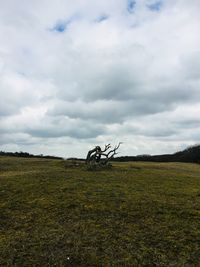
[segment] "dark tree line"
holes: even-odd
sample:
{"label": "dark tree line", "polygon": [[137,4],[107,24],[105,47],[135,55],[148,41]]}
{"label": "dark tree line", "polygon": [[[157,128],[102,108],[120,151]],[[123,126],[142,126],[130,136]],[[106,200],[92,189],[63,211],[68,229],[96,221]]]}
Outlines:
{"label": "dark tree line", "polygon": [[200,145],[193,145],[195,146],[191,146],[182,151],[174,153],[174,154],[153,155],[148,155],[128,156],[118,157],[116,158],[112,160],[121,162],[134,161],[143,161],[162,162],[181,162],[196,163],[200,163]]}
{"label": "dark tree line", "polygon": [[38,155],[34,155],[27,152],[8,152],[0,151],[0,156],[12,156],[16,157],[31,158],[39,158],[54,159],[63,159],[60,157],[54,156],[44,155],[42,154]]}

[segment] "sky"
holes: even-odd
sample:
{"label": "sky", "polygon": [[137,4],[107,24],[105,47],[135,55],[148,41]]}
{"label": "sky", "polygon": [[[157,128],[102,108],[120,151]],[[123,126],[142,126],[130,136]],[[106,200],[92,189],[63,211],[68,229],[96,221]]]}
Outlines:
{"label": "sky", "polygon": [[119,151],[119,156],[128,155],[173,153],[200,142],[200,17],[200,0],[194,0],[82,0],[14,0],[0,1],[0,151],[22,151],[35,154],[54,155],[65,157],[85,157],[87,151],[97,145],[103,146],[109,142],[114,146],[119,142],[124,142]]}

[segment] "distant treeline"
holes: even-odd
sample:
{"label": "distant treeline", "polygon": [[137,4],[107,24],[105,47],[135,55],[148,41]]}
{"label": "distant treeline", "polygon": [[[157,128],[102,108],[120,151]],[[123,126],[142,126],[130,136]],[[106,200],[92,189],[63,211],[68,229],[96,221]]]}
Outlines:
{"label": "distant treeline", "polygon": [[26,152],[8,152],[0,151],[0,156],[13,156],[17,157],[32,158],[39,158],[54,159],[63,159],[60,157],[55,156],[43,155],[44,154],[36,155],[30,154]]}
{"label": "distant treeline", "polygon": [[145,154],[146,155],[130,156],[125,156],[119,157],[112,159],[115,161],[123,162],[134,161],[144,161],[163,162],[185,162],[196,163],[200,163],[200,145],[196,145],[189,147],[182,151],[174,153],[174,154],[153,155],[149,155]]}
{"label": "distant treeline", "polygon": [[[154,155],[150,155],[146,154],[134,156],[124,156],[113,158],[112,161],[122,162],[135,161],[142,161],[163,162],[182,162],[199,163],[200,165],[200,145],[195,145],[190,147],[189,147],[182,151],[172,154]],[[0,156],[13,156],[17,157],[34,158],[58,159],[63,159],[62,157],[52,156],[40,154],[41,155],[36,155],[30,154],[26,152],[6,152],[0,151]],[[68,158],[68,160],[76,160],[83,161],[86,159],[76,158]]]}

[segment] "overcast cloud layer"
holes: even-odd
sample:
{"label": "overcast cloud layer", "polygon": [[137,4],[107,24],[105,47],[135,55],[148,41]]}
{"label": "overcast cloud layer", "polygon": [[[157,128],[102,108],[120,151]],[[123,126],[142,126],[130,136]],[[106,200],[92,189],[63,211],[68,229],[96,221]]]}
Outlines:
{"label": "overcast cloud layer", "polygon": [[54,1],[42,0],[8,0],[0,2],[0,150],[9,151],[26,151],[32,153],[58,155],[66,157],[75,156],[84,156],[93,145],[115,144],[120,141],[125,142],[121,149],[121,155],[171,153],[200,141],[200,17],[200,0],[174,0],[95,0],[58,0]]}

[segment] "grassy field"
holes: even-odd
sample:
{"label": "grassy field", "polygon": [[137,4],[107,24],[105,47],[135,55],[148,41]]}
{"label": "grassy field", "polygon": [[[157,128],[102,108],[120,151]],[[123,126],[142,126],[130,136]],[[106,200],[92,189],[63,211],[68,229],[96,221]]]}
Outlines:
{"label": "grassy field", "polygon": [[9,157],[0,157],[0,266],[67,266],[74,267],[85,266],[89,267],[102,266],[188,266],[200,266],[199,260],[200,246],[200,165],[177,163],[145,163],[141,162],[123,163],[115,163],[112,169],[93,172],[87,170],[83,164],[76,166],[69,162],[60,160],[30,159]]}

